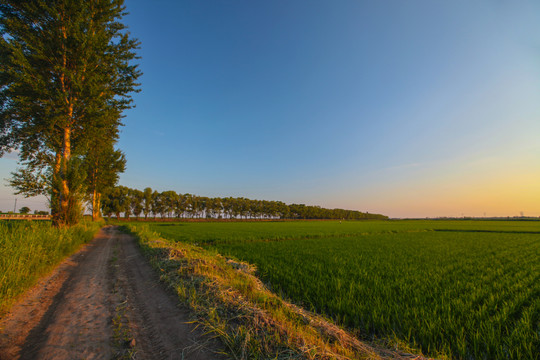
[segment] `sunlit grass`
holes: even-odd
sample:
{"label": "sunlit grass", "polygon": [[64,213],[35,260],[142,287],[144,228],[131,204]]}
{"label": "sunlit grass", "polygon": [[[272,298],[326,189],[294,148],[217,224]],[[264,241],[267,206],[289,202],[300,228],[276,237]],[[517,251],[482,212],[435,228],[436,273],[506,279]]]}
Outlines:
{"label": "sunlit grass", "polygon": [[393,343],[404,343],[433,356],[461,359],[538,359],[540,344],[540,228],[540,222],[494,221],[405,221],[401,222],[328,222],[244,224],[188,224],[176,227],[153,225],[154,230],[163,230],[168,238],[185,239],[215,248],[221,253],[257,265],[259,276],[276,292],[310,309],[331,317],[366,339],[377,337]]}
{"label": "sunlit grass", "polygon": [[355,236],[361,234],[409,232],[415,232],[439,230],[492,231],[511,233],[518,233],[527,232],[540,234],[540,221],[480,221],[476,220],[464,221],[425,220],[383,221],[371,220],[369,221],[287,221],[265,222],[207,222],[149,223],[151,229],[172,240],[191,242],[204,245],[245,242],[261,240],[278,240],[311,238]]}
{"label": "sunlit grass", "polygon": [[161,280],[171,287],[181,301],[197,315],[197,323],[202,325],[207,333],[212,334],[219,338],[225,347],[225,352],[233,358],[241,360],[254,359],[310,359],[329,360],[378,359],[392,357],[395,353],[363,343],[324,318],[305,311],[284,301],[280,297],[266,289],[252,273],[254,269],[246,264],[228,260],[212,250],[207,250],[195,245],[163,239],[157,234],[149,230],[147,224],[132,224],[125,225],[124,230],[136,236],[143,252],[160,275]]}
{"label": "sunlit grass", "polygon": [[14,299],[36,283],[39,278],[48,272],[68,255],[72,253],[82,244],[91,240],[101,224],[91,223],[84,223],[68,229],[57,229],[51,226],[50,222],[26,221],[0,221],[0,314],[4,313],[12,304]]}

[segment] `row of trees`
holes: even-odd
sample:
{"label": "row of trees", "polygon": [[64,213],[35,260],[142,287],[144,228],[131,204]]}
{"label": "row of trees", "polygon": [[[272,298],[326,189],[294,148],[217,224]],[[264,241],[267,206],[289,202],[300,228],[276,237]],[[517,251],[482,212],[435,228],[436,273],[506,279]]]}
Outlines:
{"label": "row of trees", "polygon": [[59,227],[73,225],[80,219],[85,201],[91,202],[95,218],[99,215],[101,194],[116,185],[119,173],[125,169],[125,156],[115,148],[121,124],[122,112],[132,106],[131,94],[138,89],[137,78],[142,74],[133,63],[139,43],[130,37],[125,27],[120,21],[125,14],[123,0],[101,0],[83,1],[61,0],[36,0],[30,1],[0,0],[0,156],[15,149],[19,152],[19,167],[10,180],[10,185],[16,189],[16,193],[28,196],[44,195],[48,197],[54,224]]}
{"label": "row of trees", "polygon": [[[25,206],[19,209],[19,214],[21,214],[25,215],[30,214],[31,210],[29,207]],[[35,210],[34,213],[36,215],[48,215],[48,213],[47,211],[43,211]],[[10,214],[14,213],[11,211],[7,213]]]}
{"label": "row of trees", "polygon": [[122,186],[117,186],[104,196],[102,206],[103,214],[110,217],[112,214],[118,218],[122,215],[128,218],[132,216],[137,217],[186,218],[235,219],[345,219],[349,220],[372,219],[388,219],[384,215],[364,213],[359,211],[337,209],[327,209],[316,206],[310,206],[302,204],[294,204],[288,205],[279,201],[253,200],[245,198],[235,198],[231,197],[217,198],[206,197],[189,194],[181,194],[171,191],[157,192],[148,187],[143,191]]}

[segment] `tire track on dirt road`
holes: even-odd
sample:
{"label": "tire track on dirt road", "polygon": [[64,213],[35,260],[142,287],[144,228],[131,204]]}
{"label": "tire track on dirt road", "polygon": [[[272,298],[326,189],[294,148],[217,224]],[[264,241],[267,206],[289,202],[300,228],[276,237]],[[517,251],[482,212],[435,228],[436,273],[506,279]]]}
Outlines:
{"label": "tire track on dirt road", "polygon": [[162,287],[157,276],[143,257],[131,236],[120,233],[116,227],[104,227],[93,241],[63,263],[48,277],[44,279],[12,308],[11,312],[0,321],[0,359],[99,359],[122,358],[149,359],[184,359],[205,360],[226,358],[215,353],[220,346],[216,341],[203,336],[190,321],[190,313],[178,307],[176,298]]}

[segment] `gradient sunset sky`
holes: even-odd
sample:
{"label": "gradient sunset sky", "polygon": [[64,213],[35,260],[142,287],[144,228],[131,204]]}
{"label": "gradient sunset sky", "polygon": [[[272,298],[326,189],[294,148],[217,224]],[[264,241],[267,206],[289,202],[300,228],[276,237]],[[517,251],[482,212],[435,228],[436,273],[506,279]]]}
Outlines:
{"label": "gradient sunset sky", "polygon": [[[322,1],[305,0],[239,1],[164,1],[126,0],[131,35],[141,40],[142,91],[134,96],[137,107],[127,112],[119,146],[126,153],[128,164],[119,184],[140,189],[145,187],[209,196],[234,196],[353,209],[399,217],[470,216],[540,216],[540,1],[362,1],[358,0]],[[14,210],[12,190],[2,185],[0,192],[0,210]],[[0,176],[6,179],[17,162],[12,154],[0,160]],[[43,200],[18,197],[18,207],[43,208]]]}

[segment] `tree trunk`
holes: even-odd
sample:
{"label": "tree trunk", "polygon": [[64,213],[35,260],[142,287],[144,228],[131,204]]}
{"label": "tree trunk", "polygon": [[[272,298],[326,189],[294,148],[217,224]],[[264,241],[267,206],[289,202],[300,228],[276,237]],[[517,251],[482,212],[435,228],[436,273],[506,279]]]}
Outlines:
{"label": "tree trunk", "polygon": [[[68,162],[71,156],[71,129],[69,125],[65,125],[63,133],[62,145],[59,152],[56,157],[56,166],[55,170],[56,176],[54,187],[57,187],[58,197],[58,207],[56,216],[53,224],[58,227],[62,227],[66,225],[69,206],[69,185],[67,181],[67,176]],[[65,72],[61,71],[60,80],[62,93],[65,94],[65,101],[68,106],[67,120],[70,122],[73,114],[73,104],[70,104],[68,96],[68,90],[66,84]],[[67,32],[66,27],[62,24],[61,31],[63,36],[62,49],[63,51],[62,60],[63,69],[65,69],[67,64],[67,55],[66,46]],[[64,14],[62,11],[61,18],[61,23],[64,24]]]}
{"label": "tree trunk", "polygon": [[96,191],[98,190],[94,189],[93,193],[92,204],[92,219],[93,221],[97,221],[101,219],[100,212],[100,206],[101,194]]}
{"label": "tree trunk", "polygon": [[62,158],[61,151],[57,151],[55,158],[55,164],[53,170],[53,185],[51,191],[50,206],[53,226],[57,227],[61,225],[59,223],[60,221],[60,213],[59,215],[60,207],[60,196],[59,189],[57,185],[58,183],[61,170],[61,162]]}
{"label": "tree trunk", "polygon": [[[62,156],[60,186],[60,199],[59,224],[60,226],[67,225],[67,222],[69,214],[69,210],[70,191],[68,179],[68,164],[71,158],[71,129],[68,125],[64,129],[62,151]],[[72,108],[70,105],[70,118],[71,116]]]}

